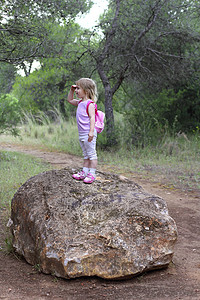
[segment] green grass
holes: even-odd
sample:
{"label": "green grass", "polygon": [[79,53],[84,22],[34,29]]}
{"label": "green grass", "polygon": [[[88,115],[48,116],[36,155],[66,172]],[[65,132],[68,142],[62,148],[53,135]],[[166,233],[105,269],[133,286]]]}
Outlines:
{"label": "green grass", "polygon": [[0,154],[0,166],[1,164],[0,173],[0,180],[1,184],[0,189],[0,208],[10,206],[11,200],[14,194],[25,181],[32,176],[50,169],[51,168],[48,164],[41,162],[41,160],[33,158],[27,155],[15,152],[11,152],[1,151]]}

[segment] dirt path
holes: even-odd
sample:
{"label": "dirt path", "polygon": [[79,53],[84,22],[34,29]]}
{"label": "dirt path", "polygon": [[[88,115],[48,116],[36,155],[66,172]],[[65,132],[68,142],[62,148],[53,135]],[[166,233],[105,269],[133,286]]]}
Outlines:
{"label": "dirt path", "polygon": [[[38,300],[43,299],[65,299],[69,300],[90,299],[95,299],[99,300],[103,299],[138,300],[174,300],[178,299],[185,300],[200,300],[200,196],[196,191],[195,193],[176,190],[170,191],[159,185],[159,181],[153,183],[141,178],[136,174],[132,174],[132,179],[140,185],[147,191],[157,195],[165,199],[168,205],[170,215],[174,218],[177,224],[179,236],[175,249],[175,254],[173,259],[173,263],[167,269],[148,273],[138,277],[123,281],[108,281],[97,278],[81,278],[73,280],[68,280],[58,279],[52,276],[39,273],[34,267],[29,265],[25,261],[17,259],[14,255],[5,255],[0,250],[0,299]],[[61,153],[43,152],[39,150],[26,148],[18,146],[4,145],[0,145],[0,149],[23,152],[38,157],[52,164],[55,168],[72,167],[77,167],[81,166],[82,160],[74,156]],[[3,238],[2,220],[0,220],[0,246]],[[106,171],[109,168],[100,165],[99,169]]]}

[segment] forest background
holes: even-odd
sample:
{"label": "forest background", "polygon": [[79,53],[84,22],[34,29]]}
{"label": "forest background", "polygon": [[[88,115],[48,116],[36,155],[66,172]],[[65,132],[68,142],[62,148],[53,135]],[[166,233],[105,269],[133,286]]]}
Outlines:
{"label": "forest background", "polygon": [[[80,77],[92,77],[97,83],[99,95],[98,106],[106,114],[106,128],[98,138],[98,148],[105,153],[127,158],[130,165],[130,158],[138,159],[142,154],[152,158],[167,157],[168,163],[172,159],[186,162],[194,172],[198,182],[200,177],[197,164],[200,152],[200,46],[200,1],[190,0],[126,0],[110,0],[106,9],[95,26],[89,29],[80,26],[77,20],[92,7],[92,1],[75,0],[50,0],[42,1],[2,0],[0,7],[0,133],[18,135],[19,139],[32,138],[52,148],[80,155],[75,118],[75,109],[65,101],[71,85]],[[39,67],[33,71],[31,70],[36,61]],[[24,71],[25,76],[19,75],[19,69]]]}
{"label": "forest background", "polygon": [[[199,55],[200,26],[200,0],[108,0],[108,6],[93,28],[89,27],[90,17],[86,14],[84,27],[80,25],[80,20],[92,6],[92,0],[0,0],[0,225],[1,293],[16,300],[16,295],[25,299],[52,296],[65,298],[66,294],[83,299],[83,292],[93,298],[122,299],[134,297],[139,299],[172,298],[192,299],[198,297],[199,289],[199,254],[198,250],[199,222],[200,162],[200,63]],[[97,83],[99,94],[98,107],[106,113],[106,128],[97,138],[98,168],[97,172],[100,177],[102,172],[110,172],[127,177],[145,188],[145,190],[166,200],[170,214],[176,222],[179,236],[172,264],[167,269],[130,281],[106,283],[96,279],[62,282],[56,278],[50,279],[41,277],[39,265],[31,267],[24,264],[13,252],[11,231],[7,226],[10,215],[12,198],[18,189],[31,177],[45,171],[63,167],[76,168],[82,164],[74,107],[69,105],[66,100],[71,85],[80,77],[92,77]],[[23,69],[24,76],[20,75]]]}

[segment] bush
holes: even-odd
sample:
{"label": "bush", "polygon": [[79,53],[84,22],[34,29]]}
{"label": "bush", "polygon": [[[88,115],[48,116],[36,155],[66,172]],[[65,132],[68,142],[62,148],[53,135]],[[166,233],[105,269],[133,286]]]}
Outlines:
{"label": "bush", "polygon": [[139,144],[145,146],[149,144],[156,143],[168,133],[173,136],[179,132],[191,133],[196,127],[200,127],[200,88],[196,85],[180,89],[176,92],[173,90],[164,90],[157,95],[141,95],[139,100],[135,98],[129,102],[129,108],[125,111],[126,133],[132,144]]}
{"label": "bush", "polygon": [[6,94],[0,97],[0,134],[7,132],[9,132],[14,135],[18,135],[18,131],[17,126],[19,124],[20,120],[20,115],[21,109],[19,103],[19,101],[14,97],[8,94]]}
{"label": "bush", "polygon": [[[24,77],[18,76],[13,87],[13,94],[19,99],[21,107],[23,107],[23,110],[34,114],[41,110],[45,112],[53,106],[57,101],[55,96],[58,90],[54,84],[49,78],[51,74],[42,72],[40,70],[32,72],[29,77]],[[52,92],[52,87],[54,87],[56,91]],[[52,95],[53,92],[53,97]]]}
{"label": "bush", "polygon": [[42,68],[33,72],[27,77],[18,76],[13,87],[13,95],[19,99],[20,104],[24,111],[31,113],[34,115],[41,111],[47,114],[50,111],[55,108],[60,109],[65,117],[68,118],[72,115],[74,115],[75,107],[66,102],[67,93],[65,89],[66,79],[66,75],[64,70],[60,70],[52,67],[48,69]]}

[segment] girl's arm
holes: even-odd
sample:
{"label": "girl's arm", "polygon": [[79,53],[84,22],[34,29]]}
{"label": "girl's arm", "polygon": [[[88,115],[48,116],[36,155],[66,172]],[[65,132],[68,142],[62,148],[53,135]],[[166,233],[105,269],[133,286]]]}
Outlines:
{"label": "girl's arm", "polygon": [[88,136],[88,141],[90,142],[92,141],[94,136],[95,120],[95,108],[93,104],[92,105],[90,104],[88,108],[88,112],[90,120],[90,130]]}
{"label": "girl's arm", "polygon": [[76,85],[72,85],[67,98],[67,101],[71,104],[75,106],[78,106],[79,100],[75,99],[74,98],[74,94],[76,87]]}

